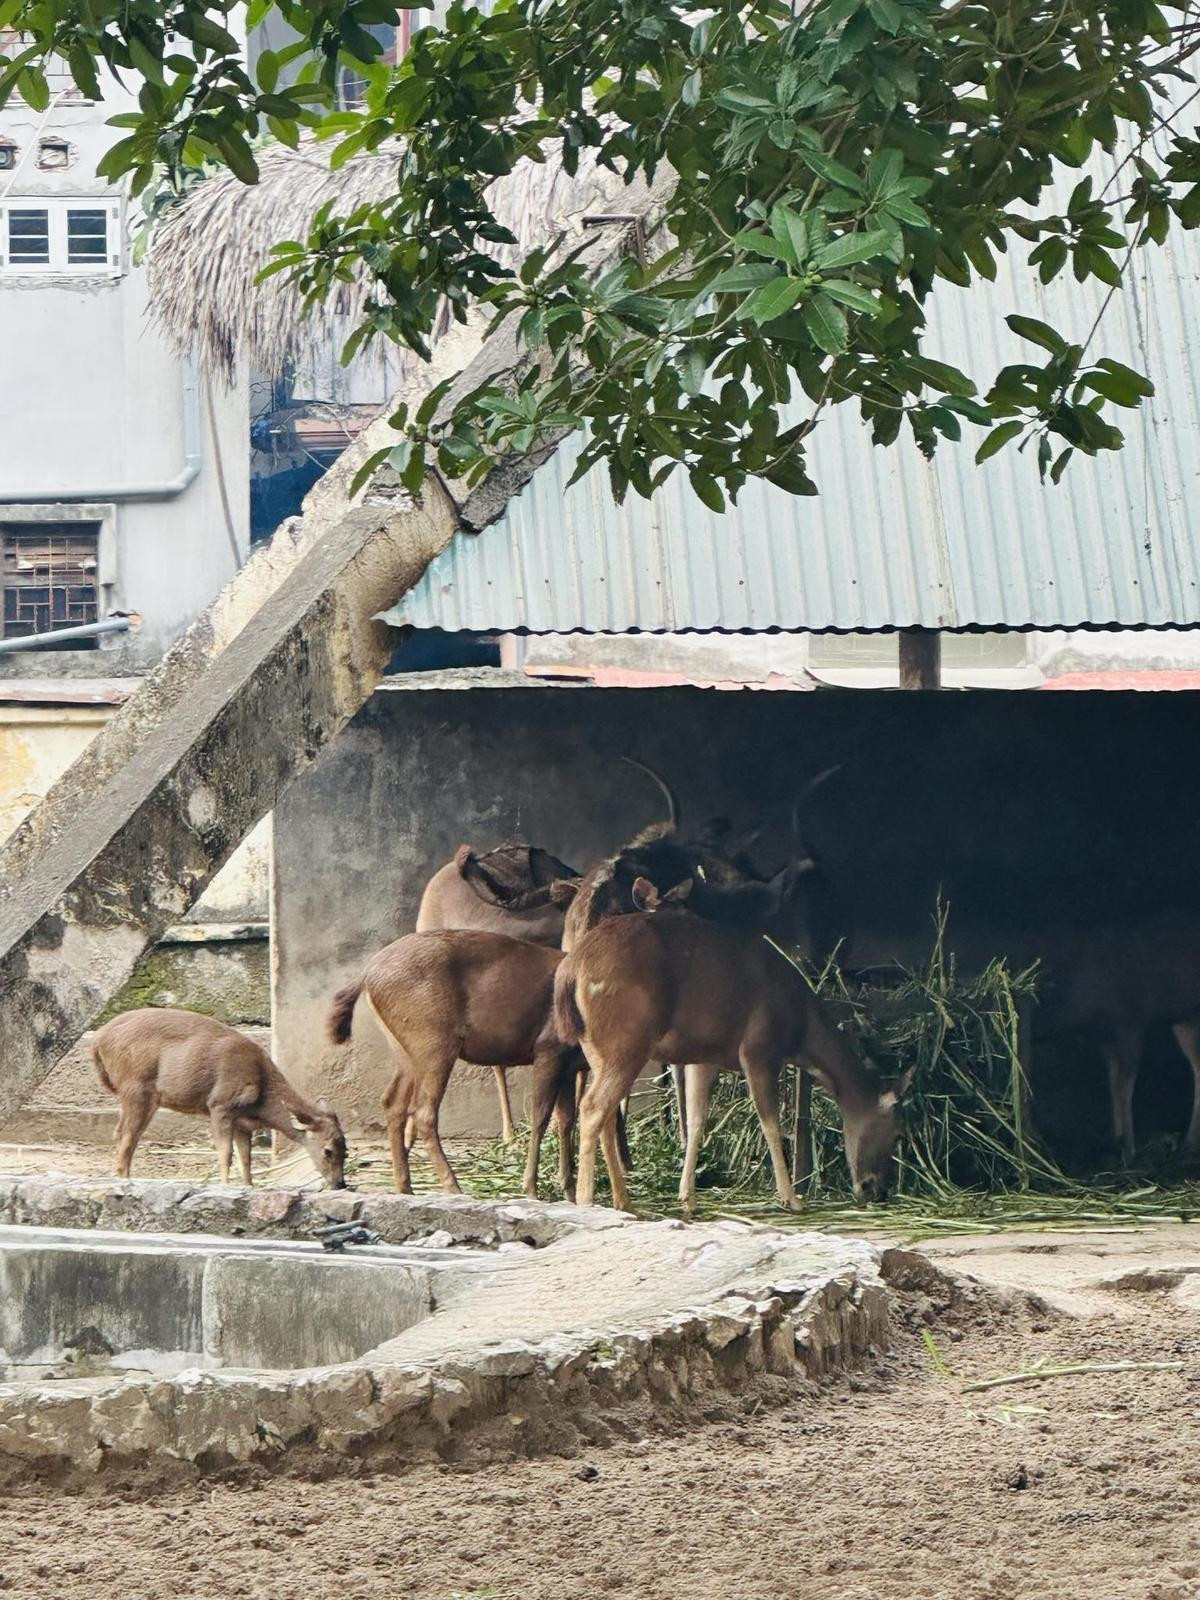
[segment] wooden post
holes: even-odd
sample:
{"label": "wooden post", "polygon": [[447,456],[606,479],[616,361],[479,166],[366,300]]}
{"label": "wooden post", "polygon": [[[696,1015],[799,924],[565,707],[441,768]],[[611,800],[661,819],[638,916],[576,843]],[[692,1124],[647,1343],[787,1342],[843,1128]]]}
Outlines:
{"label": "wooden post", "polygon": [[941,640],[940,631],[914,627],[899,630],[899,685],[901,689],[937,689],[941,687]]}

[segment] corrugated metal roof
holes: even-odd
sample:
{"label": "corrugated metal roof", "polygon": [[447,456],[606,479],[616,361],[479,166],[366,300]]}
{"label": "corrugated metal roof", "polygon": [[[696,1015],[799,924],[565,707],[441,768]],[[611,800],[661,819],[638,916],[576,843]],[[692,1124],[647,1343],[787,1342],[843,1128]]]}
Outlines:
{"label": "corrugated metal roof", "polygon": [[[907,439],[888,449],[874,449],[853,401],[826,412],[809,450],[820,498],[795,498],[762,482],[748,483],[730,512],[716,516],[700,503],[679,471],[647,503],[631,493],[623,507],[613,503],[602,468],[567,490],[578,446],[565,443],[490,529],[459,536],[385,618],[396,624],[483,631],[869,630],[899,626],[1060,628],[1087,625],[1155,626],[1200,624],[1200,361],[1195,338],[1200,285],[1200,234],[1182,234],[1167,248],[1139,252],[1125,290],[1113,296],[1092,349],[1151,373],[1159,392],[1137,412],[1111,410],[1127,436],[1124,450],[1096,460],[1076,456],[1058,487],[1040,485],[1032,455],[1007,449],[980,468],[972,462],[980,431],[965,423],[963,444],[944,444],[930,465]],[[1106,291],[1094,280],[1079,286],[1068,273],[1044,288],[1002,259],[996,283],[962,291],[943,284],[931,306],[928,351],[986,381],[1006,363],[1031,356],[1002,320],[1014,310],[1044,318],[1074,341],[1086,340]],[[798,422],[812,409],[801,402],[788,417]]]}

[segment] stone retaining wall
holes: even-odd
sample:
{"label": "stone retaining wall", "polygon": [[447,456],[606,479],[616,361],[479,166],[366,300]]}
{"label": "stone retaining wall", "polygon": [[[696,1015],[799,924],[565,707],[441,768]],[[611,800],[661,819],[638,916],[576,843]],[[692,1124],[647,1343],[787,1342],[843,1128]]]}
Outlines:
{"label": "stone retaining wall", "polygon": [[56,1470],[174,1462],[209,1471],[251,1461],[281,1466],[292,1451],[386,1458],[391,1463],[462,1453],[502,1457],[562,1448],[604,1432],[607,1420],[635,1401],[673,1412],[685,1411],[716,1390],[741,1390],[765,1374],[808,1380],[857,1366],[888,1344],[889,1296],[874,1273],[853,1270],[824,1282],[762,1285],[752,1295],[733,1288],[711,1305],[670,1315],[637,1331],[586,1331],[531,1343],[512,1341],[481,1347],[474,1356],[395,1366],[363,1362],[299,1373],[193,1371],[165,1381],[134,1378],[108,1384],[83,1381],[0,1387],[0,1456]]}
{"label": "stone retaining wall", "polygon": [[0,1222],[300,1238],[327,1220],[359,1219],[391,1242],[487,1245],[521,1241],[539,1247],[503,1256],[439,1304],[436,1286],[431,1314],[353,1362],[297,1371],[208,1370],[0,1385],[0,1464],[62,1476],[116,1465],[210,1471],[241,1463],[304,1467],[317,1458],[367,1458],[389,1464],[435,1457],[484,1459],[571,1448],[629,1426],[621,1413],[646,1408],[684,1418],[704,1411],[706,1396],[772,1381],[786,1392],[861,1364],[888,1346],[890,1297],[877,1249],[861,1241],[740,1224],[642,1223],[610,1211],[440,1196],[412,1197],[190,1187],[186,1184],[0,1179]]}
{"label": "stone retaining wall", "polygon": [[611,1210],[516,1200],[498,1203],[440,1194],[404,1196],[391,1193],[243,1187],[180,1182],[82,1178],[53,1174],[36,1178],[0,1175],[0,1223],[63,1228],[94,1228],[141,1232],[205,1233],[229,1236],[304,1239],[330,1221],[360,1221],[385,1243],[402,1244],[444,1233],[446,1243],[485,1246],[518,1241],[540,1247],[577,1232],[610,1229],[629,1219]]}

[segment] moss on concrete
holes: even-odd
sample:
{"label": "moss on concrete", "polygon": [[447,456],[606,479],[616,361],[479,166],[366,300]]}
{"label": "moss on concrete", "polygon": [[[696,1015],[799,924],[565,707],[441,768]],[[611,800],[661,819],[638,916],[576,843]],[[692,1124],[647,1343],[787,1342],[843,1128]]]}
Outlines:
{"label": "moss on concrete", "polygon": [[160,944],[145,955],[128,980],[96,1019],[95,1027],[123,1012],[148,1006],[177,1007],[195,1011],[233,1025],[270,1025],[269,945],[265,939],[212,942],[204,944]]}

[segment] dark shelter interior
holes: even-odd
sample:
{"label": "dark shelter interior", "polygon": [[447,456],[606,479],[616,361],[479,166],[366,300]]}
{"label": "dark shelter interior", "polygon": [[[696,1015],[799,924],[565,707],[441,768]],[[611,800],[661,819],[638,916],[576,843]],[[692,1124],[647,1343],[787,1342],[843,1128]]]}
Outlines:
{"label": "dark shelter interior", "polygon": [[[760,868],[773,871],[806,843],[820,862],[797,909],[796,938],[820,952],[837,946],[850,967],[918,958],[927,951],[939,892],[949,906],[949,946],[963,963],[1069,956],[1073,943],[1109,929],[1117,947],[1138,925],[1164,912],[1196,913],[1193,948],[1187,948],[1188,915],[1172,926],[1160,965],[1200,981],[1200,762],[1195,694],[827,691],[787,693],[461,686],[463,679],[414,675],[383,688],[276,809],[276,1013],[281,1059],[304,1077],[335,1084],[359,1123],[375,1121],[389,1069],[382,1042],[368,1029],[343,1053],[324,1045],[322,1023],[330,994],[376,950],[413,927],[423,886],[464,841],[482,850],[515,839],[542,845],[580,869],[614,850],[665,810],[653,784],[617,759],[631,754],[661,770],[680,798],[684,830],[727,815],[736,828],[763,828],[751,852]],[[1033,1057],[1037,1122],[1064,1162],[1103,1162],[1111,1156],[1104,1071],[1093,1034],[1079,1027],[1047,1040]],[[1139,1141],[1183,1131],[1190,1111],[1192,1076],[1163,1015],[1148,1031],[1135,1108]],[[798,840],[790,822],[794,800],[817,773],[838,767],[804,804]]]}

